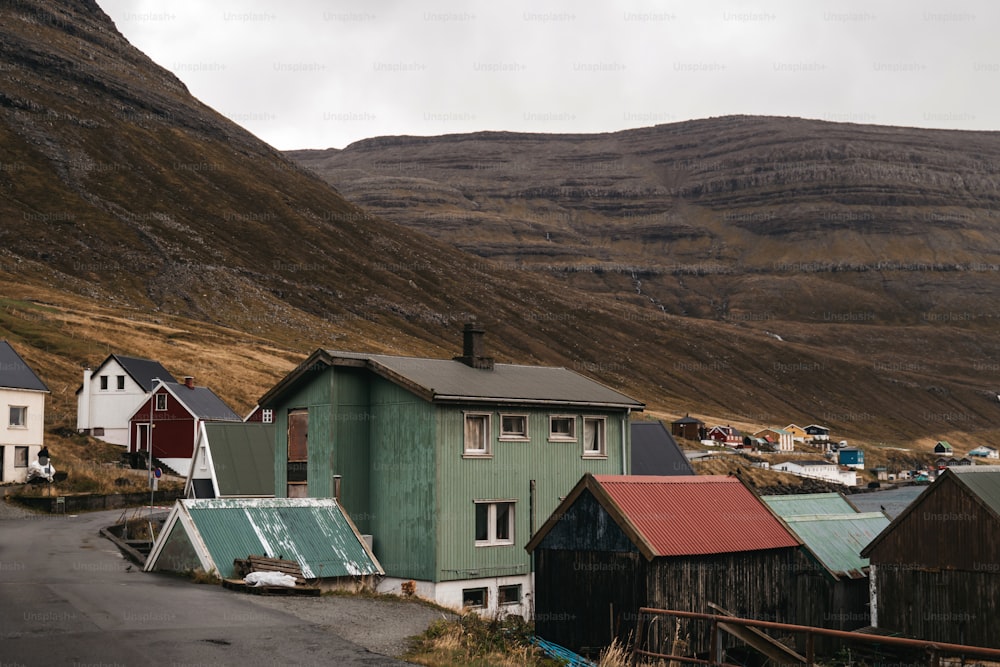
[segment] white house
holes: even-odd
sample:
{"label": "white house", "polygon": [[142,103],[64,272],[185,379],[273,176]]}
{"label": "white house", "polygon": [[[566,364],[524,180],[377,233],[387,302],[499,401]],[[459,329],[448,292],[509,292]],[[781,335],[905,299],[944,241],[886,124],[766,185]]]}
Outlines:
{"label": "white house", "polygon": [[84,369],[82,386],[77,391],[77,431],[117,445],[127,446],[129,438],[129,418],[152,390],[155,378],[167,382],[177,381],[158,361],[112,354],[99,365],[96,370]]}
{"label": "white house", "polygon": [[822,479],[849,486],[857,486],[857,473],[853,470],[847,470],[836,464],[820,460],[802,460],[800,461],[788,461],[772,466],[772,470],[791,473],[802,477]]}
{"label": "white house", "polygon": [[990,459],[996,459],[1000,458],[1000,452],[995,448],[983,445],[969,451],[968,456],[973,457],[982,457]]}
{"label": "white house", "polygon": [[765,428],[753,434],[754,438],[762,438],[773,445],[779,451],[793,451],[794,447],[793,434],[789,431],[778,428]]}
{"label": "white house", "polygon": [[3,430],[0,436],[0,483],[21,483],[26,482],[29,462],[36,459],[43,444],[45,396],[49,391],[46,386],[7,341],[0,341],[0,404],[2,408]]}

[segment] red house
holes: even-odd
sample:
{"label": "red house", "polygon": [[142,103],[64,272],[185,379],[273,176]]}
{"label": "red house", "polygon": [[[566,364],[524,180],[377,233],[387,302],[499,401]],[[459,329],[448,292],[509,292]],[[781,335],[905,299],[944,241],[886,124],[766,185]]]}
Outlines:
{"label": "red house", "polygon": [[212,421],[241,422],[241,418],[214,393],[208,387],[196,387],[192,377],[185,377],[183,383],[159,381],[149,396],[130,416],[129,425],[128,451],[133,454],[146,453],[148,449],[149,433],[152,424],[152,457],[182,476],[188,475],[200,423]]}
{"label": "red house", "polygon": [[742,446],[743,442],[743,436],[741,432],[733,427],[728,426],[715,426],[707,432],[707,438],[728,446],[733,447]]}

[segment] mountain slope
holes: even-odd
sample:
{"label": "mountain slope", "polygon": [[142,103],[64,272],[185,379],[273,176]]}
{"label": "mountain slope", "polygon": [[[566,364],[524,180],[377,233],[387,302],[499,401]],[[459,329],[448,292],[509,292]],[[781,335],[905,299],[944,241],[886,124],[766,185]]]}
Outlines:
{"label": "mountain slope", "polygon": [[[315,347],[449,357],[459,352],[461,323],[474,318],[486,325],[491,352],[500,361],[565,365],[645,401],[656,414],[694,413],[748,425],[827,422],[840,434],[900,442],[963,431],[988,432],[998,414],[991,377],[969,374],[970,363],[999,358],[988,322],[957,323],[945,337],[926,326],[900,330],[887,320],[857,324],[844,317],[825,322],[754,316],[788,300],[770,274],[645,266],[622,270],[621,257],[646,258],[647,235],[700,259],[707,242],[716,263],[727,257],[708,215],[710,200],[680,200],[661,192],[659,204],[640,204],[626,191],[600,198],[582,196],[613,167],[602,167],[602,152],[583,148],[563,160],[584,189],[559,203],[530,189],[556,187],[541,178],[525,191],[531,176],[489,174],[488,181],[522,180],[520,197],[483,189],[484,194],[424,177],[427,196],[408,186],[393,201],[408,212],[432,211],[422,199],[451,201],[457,217],[446,220],[471,240],[463,245],[389,220],[392,207],[359,208],[317,177],[194,99],[180,81],[130,46],[93,1],[21,0],[0,6],[0,234],[0,330],[54,387],[49,426],[72,426],[81,365],[98,363],[109,351],[158,357],[177,374],[192,374],[242,410]],[[622,204],[645,216],[674,211],[665,230],[655,218],[644,233],[640,216],[611,221],[606,244],[583,223]],[[896,303],[914,293],[910,284],[871,293],[861,273],[843,277],[843,303],[858,295]],[[516,232],[545,265],[559,270],[522,271],[525,261],[503,247]],[[492,161],[492,138],[471,159],[444,147],[438,160]],[[785,276],[794,289],[828,293],[824,282],[802,274]],[[469,200],[486,210],[495,227],[465,224]],[[391,194],[392,186],[377,178],[359,193]],[[946,360],[925,361],[924,347],[953,352]],[[963,420],[926,420],[925,415],[963,415]],[[539,211],[550,211],[547,226],[536,226]],[[374,140],[368,150],[396,142]]]}

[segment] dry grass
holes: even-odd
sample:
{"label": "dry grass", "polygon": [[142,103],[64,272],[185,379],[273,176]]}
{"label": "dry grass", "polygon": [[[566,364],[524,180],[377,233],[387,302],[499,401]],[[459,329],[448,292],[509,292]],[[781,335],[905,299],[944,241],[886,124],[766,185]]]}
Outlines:
{"label": "dry grass", "polygon": [[418,637],[410,651],[404,656],[407,661],[431,667],[450,667],[454,665],[465,665],[475,667],[554,667],[561,664],[549,658],[538,648],[530,643],[533,627],[518,617],[484,618],[470,612],[454,621],[439,620],[432,624],[423,635]]}

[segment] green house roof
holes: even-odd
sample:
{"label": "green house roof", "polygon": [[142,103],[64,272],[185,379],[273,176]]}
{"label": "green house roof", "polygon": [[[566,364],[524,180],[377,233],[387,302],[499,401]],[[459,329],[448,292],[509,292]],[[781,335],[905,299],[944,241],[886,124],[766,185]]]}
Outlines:
{"label": "green house roof", "polygon": [[957,474],[956,479],[968,488],[970,492],[981,500],[983,504],[993,511],[996,516],[1000,518],[1000,466],[970,466],[961,468],[957,467],[949,468],[949,472]]}
{"label": "green house roof", "polygon": [[233,496],[275,496],[274,472],[275,428],[274,424],[217,422],[203,424],[205,438],[211,453],[211,458],[220,497]]}
{"label": "green house roof", "polygon": [[865,570],[869,565],[869,560],[859,554],[890,522],[889,518],[880,512],[860,513],[853,512],[849,514],[800,515],[783,519],[790,529],[799,538],[822,565],[837,577],[861,578],[865,576]]}
{"label": "green house roof", "polygon": [[786,523],[789,528],[824,567],[836,577],[861,578],[869,564],[868,559],[860,556],[860,551],[866,546],[890,523],[890,519],[880,512],[860,513],[841,493],[822,493],[761,496],[761,500]]}
{"label": "green house roof", "polygon": [[233,560],[258,555],[298,562],[306,579],[384,574],[383,569],[349,518],[334,499],[304,498],[256,499],[233,498],[229,499],[190,499],[177,501],[144,567],[147,571],[169,569],[169,563],[159,563],[164,545],[176,531],[184,531],[206,573],[215,570],[224,578],[233,576]]}
{"label": "green house roof", "polygon": [[784,519],[792,516],[834,514],[847,514],[857,512],[856,508],[840,494],[835,492],[821,493],[776,495],[761,496],[761,500],[770,507],[775,514]]}

